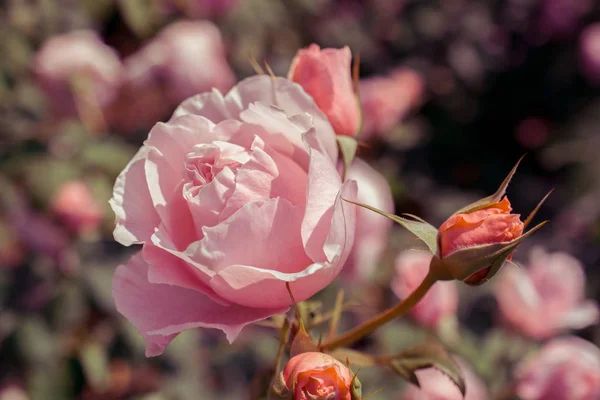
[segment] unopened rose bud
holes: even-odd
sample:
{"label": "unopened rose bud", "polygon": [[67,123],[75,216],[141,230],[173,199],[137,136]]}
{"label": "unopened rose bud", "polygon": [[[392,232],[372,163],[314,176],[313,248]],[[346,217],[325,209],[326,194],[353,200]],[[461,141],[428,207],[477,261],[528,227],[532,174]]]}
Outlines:
{"label": "unopened rose bud", "polygon": [[312,97],[317,105],[328,118],[337,135],[353,136],[357,134],[360,126],[360,108],[354,91],[351,73],[351,53],[349,48],[335,49],[329,48],[321,50],[318,45],[313,44],[307,48],[299,50],[292,61],[287,78],[299,84]]}
{"label": "unopened rose bud", "polygon": [[[454,214],[439,227],[438,238],[440,257],[454,277],[471,285],[478,285],[489,279],[492,275],[492,264],[503,254],[503,261],[510,257],[511,250],[505,255],[501,252],[507,244],[521,236],[525,225],[520,219],[520,215],[511,213],[512,209],[508,198],[504,197],[501,201],[488,205],[483,208],[463,213]],[[501,254],[494,257],[500,250]]]}
{"label": "unopened rose bud", "polygon": [[331,356],[320,352],[306,352],[295,356],[288,362],[280,376],[280,386],[285,387],[291,394],[294,400],[332,399],[341,400],[354,400],[359,399],[356,394],[356,387],[353,391],[353,385],[356,385],[357,380],[353,378],[351,371],[343,364]]}
{"label": "unopened rose bud", "polygon": [[67,228],[76,233],[89,232],[97,229],[102,219],[102,212],[100,208],[86,184],[80,181],[72,181],[62,184],[52,201],[51,209],[64,224]]}

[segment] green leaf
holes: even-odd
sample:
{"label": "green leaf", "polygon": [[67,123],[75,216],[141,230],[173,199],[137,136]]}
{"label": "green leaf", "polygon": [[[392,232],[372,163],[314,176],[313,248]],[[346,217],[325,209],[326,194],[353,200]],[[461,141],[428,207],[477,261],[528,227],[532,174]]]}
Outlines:
{"label": "green leaf", "polygon": [[341,152],[344,164],[344,169],[343,176],[344,180],[349,170],[353,160],[356,154],[358,144],[357,140],[353,137],[348,136],[344,135],[337,135],[336,139]]}
{"label": "green leaf", "polygon": [[398,374],[412,383],[418,385],[418,379],[414,372],[420,369],[435,368],[450,378],[464,395],[466,391],[465,381],[459,366],[442,345],[431,343],[419,345],[401,352],[388,358],[387,364]]}
{"label": "green leaf", "polygon": [[481,209],[485,208],[491,204],[499,202],[505,194],[506,190],[520,163],[525,156],[524,154],[517,162],[502,183],[496,192],[492,195],[479,200],[455,212],[454,214],[469,213]]}
{"label": "green leaf", "polygon": [[345,348],[338,348],[329,353],[333,357],[344,363],[348,362],[353,367],[371,367],[375,366],[379,364],[376,357],[356,350]]}
{"label": "green leaf", "polygon": [[433,254],[437,254],[437,229],[426,222],[417,218],[417,220],[409,219],[398,216],[361,203],[359,203],[344,199],[345,201],[370,210],[375,212],[392,220],[404,227],[424,242]]}

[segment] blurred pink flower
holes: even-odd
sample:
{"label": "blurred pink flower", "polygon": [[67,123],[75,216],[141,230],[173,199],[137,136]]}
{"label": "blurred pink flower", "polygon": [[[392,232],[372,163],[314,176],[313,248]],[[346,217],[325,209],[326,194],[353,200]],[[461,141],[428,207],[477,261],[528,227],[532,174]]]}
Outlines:
{"label": "blurred pink flower", "polygon": [[596,85],[600,85],[600,23],[590,24],[581,34],[579,46],[580,46],[580,51],[581,69],[583,73],[590,82]]}
{"label": "blurred pink flower", "polygon": [[135,325],[146,340],[148,356],[158,355],[180,331],[197,327],[220,328],[232,342],[245,325],[287,311],[291,302],[285,283],[289,281],[297,301],[305,300],[329,284],[341,270],[354,243],[355,207],[340,198],[356,199],[356,182],[347,180],[343,185],[336,168],[338,153],[334,131],[325,116],[301,87],[285,79],[256,75],[241,82],[225,96],[217,90],[195,96],[182,103],[168,122],[155,125],[144,144],[117,179],[110,203],[116,215],[115,239],[124,245],[143,243],[143,250],[118,268],[112,284],[117,309]]}
{"label": "blurred pink flower", "polygon": [[235,84],[235,77],[227,61],[225,51],[220,32],[214,24],[208,21],[180,21],[167,26],[151,41],[140,50],[125,60],[125,81],[133,85],[137,84],[144,85],[150,83],[161,82],[165,91],[164,95],[170,104],[174,106],[190,96],[211,90],[215,88],[220,91],[227,91]]}
{"label": "blurred pink flower", "polygon": [[[352,251],[342,272],[344,276],[360,281],[368,279],[375,270],[386,247],[389,234],[393,224],[391,220],[364,208],[357,208],[355,241]],[[358,185],[358,201],[390,213],[394,213],[394,204],[389,184],[385,178],[361,159],[355,158],[348,173],[347,177],[356,181]]]}
{"label": "blurred pink flower", "polygon": [[294,400],[326,399],[345,400],[351,400],[351,384],[353,376],[349,369],[343,364],[331,356],[327,354],[316,352],[307,352],[295,356],[289,360],[280,376],[282,382],[292,393]]}
{"label": "blurred pink flower", "polygon": [[[444,318],[455,315],[457,311],[459,298],[456,282],[452,281],[440,282],[434,285],[417,305],[410,310],[409,315],[420,324],[426,327],[435,329]],[[412,250],[409,250],[399,253],[396,259],[395,266],[396,273],[392,282],[392,288],[395,294],[402,300],[409,296],[419,285],[423,281],[429,270],[429,265],[433,256],[428,252]]]}
{"label": "blurred pink flower", "polygon": [[362,109],[362,122],[361,139],[368,139],[376,135],[382,135],[388,133],[408,112],[422,102],[424,83],[422,77],[417,73],[408,69],[398,69],[389,76],[373,77],[360,80],[359,90]]}
{"label": "blurred pink flower", "polygon": [[56,116],[62,117],[76,115],[77,109],[73,91],[75,85],[80,89],[79,96],[83,96],[81,100],[95,102],[100,108],[108,105],[116,95],[120,82],[122,71],[122,65],[117,53],[102,42],[98,35],[93,31],[74,31],[63,35],[52,37],[44,43],[38,52],[34,60],[33,69],[40,86],[45,92],[50,100],[50,105]]}
{"label": "blurred pink flower", "polygon": [[442,372],[434,368],[418,370],[416,372],[421,388],[410,384],[399,399],[406,400],[487,400],[490,398],[484,383],[472,370],[466,363],[459,359],[457,360],[465,378],[466,388],[466,395],[463,397],[457,386]]}
{"label": "blurred pink flower", "polygon": [[321,50],[315,43],[304,49],[300,49],[292,60],[288,74],[289,79],[301,85],[306,92],[313,97],[316,104],[327,116],[336,133],[342,135],[354,136],[358,130],[360,122],[360,110],[354,90],[351,74],[351,52],[347,46],[341,49],[326,48]]}
{"label": "blurred pink flower", "polygon": [[538,248],[531,252],[529,267],[525,269],[515,268],[506,268],[499,279],[496,293],[500,311],[504,320],[512,326],[524,334],[537,339],[544,339],[568,329],[580,329],[595,323],[599,322],[599,310],[596,302],[590,300],[584,301],[585,277],[583,267],[579,261],[567,253],[548,253]]}
{"label": "blurred pink flower", "polygon": [[58,189],[52,200],[51,209],[70,231],[77,233],[82,233],[96,230],[99,226],[102,220],[102,210],[94,198],[88,186],[83,181],[69,181],[62,184]]}
{"label": "blurred pink flower", "polygon": [[517,367],[515,372],[516,388],[516,394],[523,400],[596,400],[600,398],[600,350],[593,344],[577,337],[561,337],[547,343],[532,357],[526,360]]}

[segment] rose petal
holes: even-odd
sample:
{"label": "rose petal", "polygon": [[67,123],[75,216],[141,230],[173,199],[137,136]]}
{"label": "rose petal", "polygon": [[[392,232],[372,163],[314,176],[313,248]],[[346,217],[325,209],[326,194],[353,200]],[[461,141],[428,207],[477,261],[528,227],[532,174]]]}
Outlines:
{"label": "rose petal", "polygon": [[116,216],[116,227],[113,233],[116,241],[126,246],[137,243],[143,243],[149,239],[160,220],[152,201],[146,180],[145,171],[145,160],[150,148],[143,146],[120,174],[117,179],[113,191],[113,196],[109,202]]}
{"label": "rose petal", "polygon": [[139,253],[132,257],[126,265],[122,265],[117,268],[113,281],[113,293],[118,311],[131,321],[138,329],[146,341],[147,346],[146,355],[153,356],[160,355],[171,340],[181,331],[199,327],[221,329],[226,335],[228,340],[232,342],[246,325],[286,311],[287,308],[254,309],[236,305],[226,306],[217,304],[204,295],[196,291],[169,285],[149,283],[147,279],[148,267]]}
{"label": "rose petal", "polygon": [[237,119],[242,111],[248,108],[250,103],[255,103],[259,102],[280,107],[288,117],[299,114],[308,113],[313,117],[315,129],[318,133],[326,152],[334,163],[337,162],[338,152],[335,134],[326,116],[317,106],[312,98],[298,85],[286,79],[276,78],[263,75],[257,75],[243,80],[234,87],[226,96],[222,96],[218,91],[196,95],[184,101],[174,113],[174,117],[189,114],[203,115],[215,123],[228,119]]}

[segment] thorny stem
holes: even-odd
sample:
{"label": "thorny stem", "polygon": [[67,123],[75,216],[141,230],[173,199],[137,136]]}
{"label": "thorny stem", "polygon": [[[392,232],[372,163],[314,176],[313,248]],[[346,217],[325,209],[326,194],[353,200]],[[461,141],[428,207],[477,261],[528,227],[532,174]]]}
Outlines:
{"label": "thorny stem", "polygon": [[438,279],[432,268],[423,281],[411,294],[411,295],[393,307],[383,312],[362,324],[339,336],[328,340],[320,346],[320,351],[331,351],[339,347],[344,347],[352,344],[362,338],[370,334],[383,325],[405,314],[424,297],[428,291]]}

